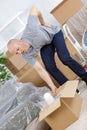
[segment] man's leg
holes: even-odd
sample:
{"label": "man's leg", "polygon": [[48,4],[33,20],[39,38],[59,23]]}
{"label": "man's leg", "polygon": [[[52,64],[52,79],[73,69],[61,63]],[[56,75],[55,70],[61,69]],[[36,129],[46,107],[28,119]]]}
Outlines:
{"label": "man's leg", "polygon": [[53,39],[53,40],[52,44],[55,46],[59,59],[64,63],[62,64],[66,65],[74,72],[80,77],[87,83],[87,73],[83,67],[71,57],[66,46],[66,45],[62,31],[61,31],[56,34],[55,35]]}
{"label": "man's leg", "polygon": [[40,52],[41,53],[41,57],[45,66],[46,70],[52,75],[57,82],[61,85],[67,81],[68,80],[62,73],[61,71],[60,73],[60,71],[56,66],[54,58],[55,49],[52,44],[48,44],[50,45],[46,45],[43,47],[42,48]]}

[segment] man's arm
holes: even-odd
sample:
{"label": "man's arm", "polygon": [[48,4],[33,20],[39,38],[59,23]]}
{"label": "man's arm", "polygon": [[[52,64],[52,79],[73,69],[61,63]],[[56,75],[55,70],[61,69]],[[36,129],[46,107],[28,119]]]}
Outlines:
{"label": "man's arm", "polygon": [[57,87],[55,86],[48,73],[37,60],[34,66],[35,69],[43,80],[48,84],[54,95],[55,94],[56,94]]}
{"label": "man's arm", "polygon": [[30,15],[36,15],[38,17],[41,24],[41,25],[50,27],[50,25],[44,21],[42,14],[36,7],[32,7],[30,11]]}

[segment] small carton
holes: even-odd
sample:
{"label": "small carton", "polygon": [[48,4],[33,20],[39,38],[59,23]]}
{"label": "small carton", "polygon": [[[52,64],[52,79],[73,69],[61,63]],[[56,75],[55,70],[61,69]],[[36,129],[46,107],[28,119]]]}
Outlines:
{"label": "small carton", "polygon": [[78,86],[78,80],[74,80],[72,81],[68,81],[58,89],[58,97],[56,97],[54,102],[52,104],[40,111],[39,116],[39,121],[43,120],[44,119],[49,125],[53,130],[63,130],[68,127],[68,126],[74,122],[79,118],[82,104],[82,99],[79,94],[78,96],[76,93],[76,89]]}

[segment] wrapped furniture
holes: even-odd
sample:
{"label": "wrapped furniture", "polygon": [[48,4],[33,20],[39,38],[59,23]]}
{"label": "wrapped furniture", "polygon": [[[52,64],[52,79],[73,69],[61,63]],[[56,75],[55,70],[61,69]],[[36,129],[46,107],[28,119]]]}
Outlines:
{"label": "wrapped furniture", "polygon": [[4,85],[0,86],[0,117],[0,130],[24,130],[29,123],[30,123],[37,117],[40,110],[42,106],[43,100],[43,94],[50,90],[47,87],[37,88],[31,83],[21,83],[10,80],[11,81],[7,81]]}

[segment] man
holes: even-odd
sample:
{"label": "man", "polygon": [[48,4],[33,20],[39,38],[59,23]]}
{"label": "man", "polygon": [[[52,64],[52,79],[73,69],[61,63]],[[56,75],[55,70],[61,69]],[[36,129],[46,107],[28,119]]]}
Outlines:
{"label": "man", "polygon": [[[56,66],[54,59],[54,57],[55,49],[61,61],[70,68],[80,77],[87,83],[87,74],[86,72],[81,65],[77,63],[74,59],[71,58],[69,53],[66,47],[64,39],[63,34],[59,26],[50,25],[46,23],[45,22],[40,11],[35,7],[32,7],[30,11],[30,16],[29,14],[28,22],[22,36],[21,40],[13,39],[8,42],[8,49],[10,53],[18,54],[22,54],[23,58],[30,64],[34,67],[44,81],[48,84],[51,89],[53,93],[56,93],[56,87],[52,81],[48,73],[49,72],[60,85],[61,85],[67,81],[68,80],[59,70]],[[40,50],[41,56],[41,57],[46,68],[46,71],[39,62],[35,59],[35,55],[37,55]]]}

